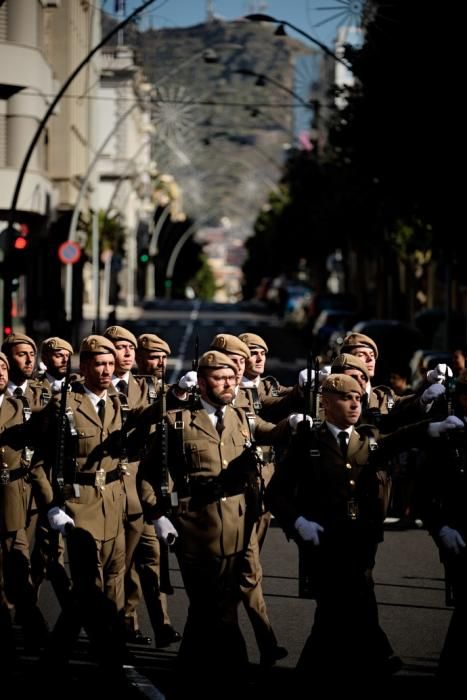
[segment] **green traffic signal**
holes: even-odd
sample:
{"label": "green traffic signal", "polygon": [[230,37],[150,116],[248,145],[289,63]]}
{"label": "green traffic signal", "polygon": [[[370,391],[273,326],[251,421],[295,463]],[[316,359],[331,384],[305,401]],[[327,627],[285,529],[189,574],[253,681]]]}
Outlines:
{"label": "green traffic signal", "polygon": [[149,262],[149,255],[146,253],[142,253],[139,257],[141,263],[146,264]]}

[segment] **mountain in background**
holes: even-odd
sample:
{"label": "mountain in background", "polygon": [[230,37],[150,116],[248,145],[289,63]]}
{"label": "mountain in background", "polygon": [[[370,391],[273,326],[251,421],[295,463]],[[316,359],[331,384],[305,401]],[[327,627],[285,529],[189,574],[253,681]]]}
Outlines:
{"label": "mountain in background", "polygon": [[[252,225],[263,203],[280,178],[282,165],[294,138],[294,107],[297,102],[286,90],[293,90],[297,56],[310,51],[302,43],[283,36],[274,36],[274,26],[243,21],[228,22],[213,20],[193,27],[169,29],[150,29],[140,32],[135,25],[125,29],[123,42],[136,50],[136,59],[153,86],[154,159],[160,169],[174,175],[183,192],[183,205],[187,214],[214,226],[225,216],[230,222],[229,235],[243,239],[250,234]],[[103,33],[107,32],[112,25],[113,19],[103,15]],[[256,75],[248,75],[248,71],[267,77],[259,82]]]}

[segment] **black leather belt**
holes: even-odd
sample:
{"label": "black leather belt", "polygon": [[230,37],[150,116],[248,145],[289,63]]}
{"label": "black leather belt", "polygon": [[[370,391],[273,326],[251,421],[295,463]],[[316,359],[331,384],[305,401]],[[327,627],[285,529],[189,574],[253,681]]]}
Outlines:
{"label": "black leather belt", "polygon": [[244,488],[238,485],[233,485],[227,490],[222,480],[216,477],[210,479],[196,478],[191,480],[189,489],[192,501],[198,504],[206,504],[217,501],[230,496],[239,495],[244,493]]}
{"label": "black leather belt", "polygon": [[27,474],[27,470],[23,467],[21,467],[16,469],[10,470],[6,468],[0,468],[0,485],[5,485],[9,483],[13,482],[23,477]]}
{"label": "black leather belt", "polygon": [[120,479],[121,475],[121,470],[117,468],[105,473],[105,482],[100,479],[98,472],[78,472],[75,474],[74,483],[77,483],[81,485],[90,485],[94,486],[97,485],[108,484]]}

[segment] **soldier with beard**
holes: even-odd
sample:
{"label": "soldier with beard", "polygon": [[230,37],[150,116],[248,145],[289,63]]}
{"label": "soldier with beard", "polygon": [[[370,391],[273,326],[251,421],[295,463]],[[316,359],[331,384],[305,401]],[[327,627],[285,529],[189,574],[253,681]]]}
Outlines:
{"label": "soldier with beard", "polygon": [[[168,412],[170,448],[169,467],[172,482],[173,525],[166,515],[169,511],[164,501],[162,488],[163,474],[157,474],[156,455],[150,452],[143,463],[143,474],[154,486],[158,497],[151,514],[158,534],[165,540],[176,538],[176,551],[189,603],[188,616],[179,655],[180,680],[191,693],[202,692],[204,697],[218,697],[219,689],[217,681],[221,677],[225,679],[231,692],[238,691],[248,661],[245,643],[238,624],[238,607],[241,596],[240,581],[242,563],[257,514],[250,494],[255,487],[252,483],[252,474],[256,484],[256,462],[252,468],[249,446],[253,438],[262,445],[287,438],[290,433],[287,420],[276,426],[252,415],[250,422],[244,409],[232,407],[237,381],[237,367],[227,355],[214,350],[202,354],[198,367],[199,406]],[[290,425],[294,425],[295,416],[289,418]]]}
{"label": "soldier with beard", "polygon": [[41,347],[41,357],[42,361],[45,366],[45,371],[37,379],[43,389],[50,396],[60,391],[66,376],[68,364],[73,354],[73,348],[70,343],[63,339],[58,337],[50,337],[43,341]]}

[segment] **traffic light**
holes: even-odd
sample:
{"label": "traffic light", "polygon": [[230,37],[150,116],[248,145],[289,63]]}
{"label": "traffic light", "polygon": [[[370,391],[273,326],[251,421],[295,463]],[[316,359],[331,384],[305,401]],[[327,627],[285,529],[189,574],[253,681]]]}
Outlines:
{"label": "traffic light", "polygon": [[148,249],[144,249],[140,251],[139,255],[139,259],[140,263],[144,265],[148,263],[149,261],[149,253]]}
{"label": "traffic light", "polygon": [[30,236],[30,230],[28,224],[20,224],[16,223],[7,227],[1,231],[0,245],[4,255],[5,260],[21,263],[29,252]]}
{"label": "traffic light", "polygon": [[29,226],[26,224],[20,224],[13,227],[13,248],[18,251],[27,250],[29,243]]}
{"label": "traffic light", "polygon": [[150,235],[148,227],[144,222],[140,222],[137,232],[137,252],[138,260],[139,264],[144,266],[148,264],[150,259],[149,252],[149,247]]}

